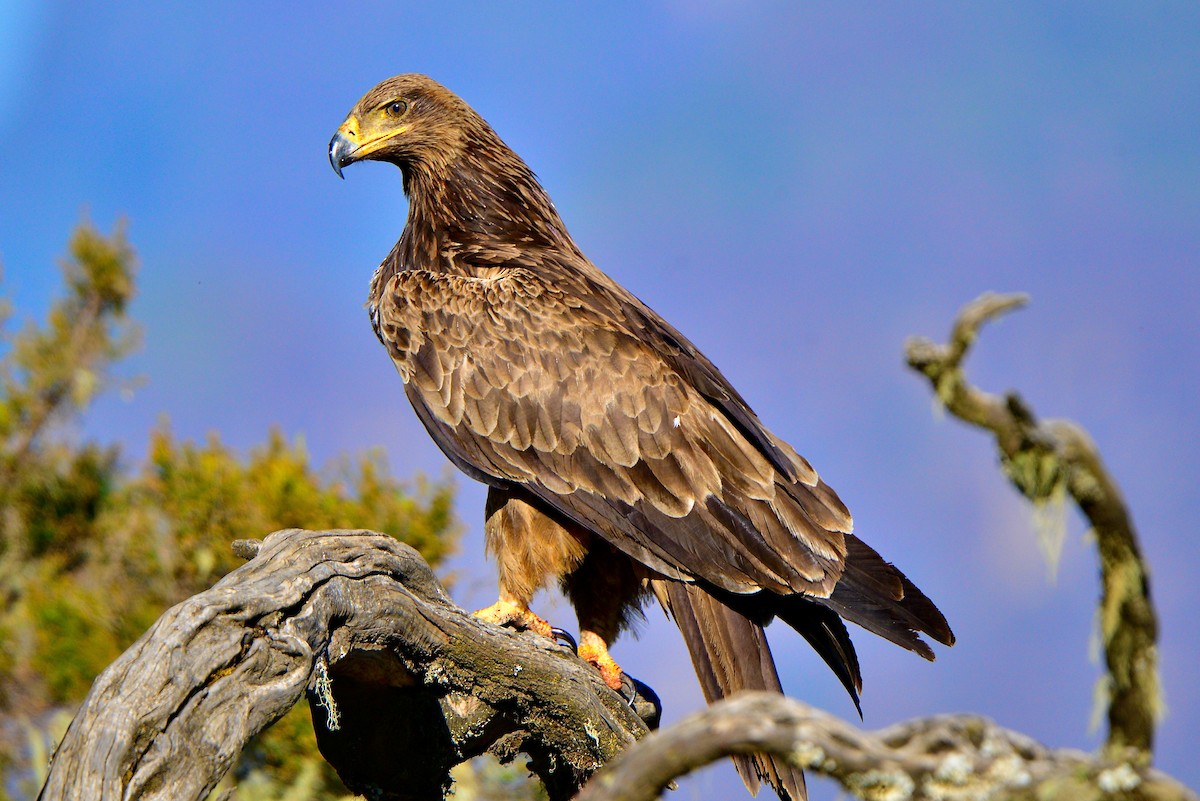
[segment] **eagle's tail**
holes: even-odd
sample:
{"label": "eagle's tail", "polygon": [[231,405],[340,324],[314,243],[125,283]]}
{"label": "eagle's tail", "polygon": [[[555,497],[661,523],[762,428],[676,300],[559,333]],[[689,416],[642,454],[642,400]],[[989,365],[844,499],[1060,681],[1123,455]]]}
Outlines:
{"label": "eagle's tail", "polygon": [[[771,653],[762,627],[696,585],[670,581],[661,582],[665,595],[659,596],[681,630],[706,699],[710,703],[743,690],[782,691]],[[783,801],[803,801],[807,798],[804,777],[801,770],[767,755],[756,754],[732,756],[739,774],[752,794],[757,794],[762,779],[772,786]],[[853,661],[854,671],[857,676],[857,662]]]}
{"label": "eagle's tail", "polygon": [[815,598],[810,601],[799,596],[782,599],[782,608],[775,610],[782,620],[799,629],[788,614],[787,605],[803,601],[810,605],[814,602],[860,626],[932,661],[935,653],[919,635],[924,633],[943,645],[953,645],[955,637],[942,613],[901,571],[886,561],[872,548],[853,535],[846,535],[847,554],[843,574],[828,599]]}
{"label": "eagle's tail", "polygon": [[863,716],[859,700],[862,684],[856,653],[842,619],[852,622],[931,661],[935,653],[920,635],[924,634],[945,645],[953,645],[955,638],[943,614],[905,575],[854,535],[846,534],[847,551],[843,572],[828,598],[800,595],[781,596],[767,592],[728,599],[731,605],[764,622],[777,616],[803,636],[836,674]]}
{"label": "eagle's tail", "polygon": [[[930,660],[935,656],[921,633],[949,646],[955,638],[941,612],[907,577],[854,535],[847,535],[845,569],[828,599],[798,594],[784,597],[770,592],[738,595],[707,586],[670,581],[657,582],[656,594],[675,620],[685,640],[705,696],[710,703],[743,690],[783,692],[762,625],[777,616],[803,636],[839,678],[861,715],[859,700],[862,682],[858,660],[842,617]],[[732,757],[738,771],[749,790],[756,794],[762,780],[770,784],[784,801],[804,801],[806,794],[802,771],[764,754]]]}

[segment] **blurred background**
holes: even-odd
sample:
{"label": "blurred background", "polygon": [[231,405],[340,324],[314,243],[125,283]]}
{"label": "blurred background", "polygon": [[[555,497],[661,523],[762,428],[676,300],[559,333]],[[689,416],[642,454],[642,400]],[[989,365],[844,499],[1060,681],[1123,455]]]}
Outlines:
{"label": "blurred background", "polygon": [[[910,575],[947,614],[960,641],[931,664],[859,630],[867,728],[940,712],[978,711],[1055,747],[1095,748],[1097,557],[1075,512],[1068,512],[1063,557],[1053,578],[1038,550],[1030,507],[1002,478],[990,439],[936,412],[927,383],[902,365],[903,340],[917,333],[943,340],[959,307],[985,290],[1030,292],[1032,304],[985,331],[968,363],[968,376],[986,390],[1018,389],[1039,415],[1074,418],[1091,432],[1130,503],[1153,574],[1166,709],[1156,755],[1161,769],[1198,786],[1200,551],[1196,544],[1200,466],[1200,7],[1190,3],[748,4],[716,1],[607,4],[602,15],[573,4],[154,4],[5,0],[0,9],[0,249],[13,332],[44,317],[65,290],[56,265],[81,219],[108,235],[121,220],[140,266],[129,314],[142,328],[141,343],[113,371],[122,381],[55,434],[62,442],[120,446],[113,469],[134,476],[208,447],[244,464],[277,427],[276,450],[329,486],[331,471],[361,490],[359,457],[408,482],[421,514],[438,514],[451,471],[414,416],[362,307],[371,273],[399,236],[407,210],[396,169],[355,164],[339,182],[326,160],[327,141],[355,101],[379,80],[403,72],[425,72],[463,96],[538,173],[585,254],[693,339],[730,378],[769,426],[809,458],[855,512],[857,533]],[[681,640],[672,625],[651,609],[641,640],[618,643],[617,661],[662,694],[668,724],[703,704]],[[467,609],[494,601],[494,571],[482,556],[482,487],[454,476],[454,510],[463,525],[456,553],[439,564]],[[799,638],[776,630],[772,643],[787,692],[845,717],[855,712],[834,678]],[[740,797],[732,767],[722,764],[687,782],[675,798]],[[537,608],[573,628],[571,611],[550,595]],[[813,797],[834,798],[833,786],[817,785]],[[439,517],[435,535],[455,529]]]}

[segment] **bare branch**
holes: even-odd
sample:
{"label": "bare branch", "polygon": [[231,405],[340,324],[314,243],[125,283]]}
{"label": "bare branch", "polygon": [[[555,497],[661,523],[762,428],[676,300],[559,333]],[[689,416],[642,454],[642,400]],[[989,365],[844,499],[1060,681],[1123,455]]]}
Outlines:
{"label": "bare branch", "polygon": [[943,801],[947,799],[991,799],[995,801],[1073,801],[1111,797],[1130,799],[1196,801],[1197,796],[1177,782],[1149,768],[1125,762],[1112,762],[1071,750],[1052,750],[983,718],[972,716],[941,716],[904,723],[876,732],[865,732],[844,721],[792,699],[768,693],[745,693],[715,704],[669,728],[652,734],[597,774],[578,797],[578,801],[652,801],[675,778],[725,756],[764,751],[815,774],[828,776],[859,798],[904,801]]}
{"label": "bare branch", "polygon": [[508,761],[524,753],[554,800],[571,798],[603,764],[614,761],[584,789],[581,799],[653,799],[677,776],[722,756],[766,750],[818,775],[830,776],[861,798],[972,798],[1021,799],[1089,798],[1118,792],[1127,799],[1198,801],[1190,792],[1144,765],[1048,749],[979,717],[949,716],[916,721],[871,733],[774,693],[743,695],[719,704],[630,749],[647,728],[590,666],[549,641],[484,624],[452,605],[417,552],[390,537],[372,532],[313,532],[292,530],[237,544],[238,552],[254,558],[213,587],[166,612],[150,631],[98,678],[52,762],[40,799],[96,798],[203,799],[229,769],[249,738],[281,716],[307,692],[322,752],[350,788],[376,799],[442,800],[450,766],[484,752]]}
{"label": "bare branch", "polygon": [[[349,787],[378,799],[442,799],[452,765],[487,751],[507,760],[525,752],[554,800],[569,798],[596,769],[647,732],[646,726],[620,697],[605,686],[595,670],[550,641],[484,624],[452,604],[417,551],[385,535],[363,531],[316,532],[289,530],[267,536],[252,559],[206,591],[174,607],[97,679],[52,761],[41,799],[203,799],[230,768],[249,738],[282,716],[307,692],[321,749]],[[238,552],[255,554],[253,542],[242,541]]]}
{"label": "bare branch", "polygon": [[1150,595],[1147,568],[1142,558],[1132,520],[1117,485],[1105,467],[1094,444],[1079,426],[1069,421],[1039,421],[1026,403],[1013,392],[1003,398],[985,393],[967,383],[961,365],[982,324],[1027,302],[1025,295],[998,295],[987,293],[965,307],[957,317],[949,344],[939,345],[921,337],[907,342],[907,364],[927,377],[948,411],[965,421],[990,430],[995,435],[1005,472],[1020,491],[1036,503],[1045,503],[1056,491],[1069,493],[1088,520],[1096,536],[1102,571],[1101,619],[1108,687],[1108,734],[1105,749],[1111,759],[1131,758],[1150,764],[1155,726],[1161,710],[1157,665],[1157,621]]}

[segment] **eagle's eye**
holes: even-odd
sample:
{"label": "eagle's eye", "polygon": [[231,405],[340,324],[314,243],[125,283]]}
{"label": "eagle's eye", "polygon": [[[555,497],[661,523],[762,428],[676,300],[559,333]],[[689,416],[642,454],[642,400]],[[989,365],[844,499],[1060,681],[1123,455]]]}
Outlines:
{"label": "eagle's eye", "polygon": [[385,107],[385,113],[390,117],[397,118],[403,115],[408,110],[408,103],[402,100],[398,100],[392,102]]}

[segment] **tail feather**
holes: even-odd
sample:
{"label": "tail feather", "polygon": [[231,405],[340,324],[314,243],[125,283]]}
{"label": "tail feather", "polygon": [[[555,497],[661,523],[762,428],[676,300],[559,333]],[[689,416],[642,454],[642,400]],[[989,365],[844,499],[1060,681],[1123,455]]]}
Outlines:
{"label": "tail feather", "polygon": [[862,678],[855,649],[843,622],[835,611],[800,596],[793,596],[787,599],[779,599],[778,617],[803,636],[810,645],[833,671],[850,696],[861,719],[863,714],[859,696],[862,690]]}
{"label": "tail feather", "polygon": [[[904,574],[852,534],[844,535],[847,550],[842,573],[828,598],[799,594],[781,595],[769,590],[739,595],[716,587],[665,580],[654,583],[655,592],[682,632],[707,702],[712,702],[743,690],[783,692],[763,628],[775,616],[802,635],[833,671],[851,697],[861,718],[862,679],[857,655],[842,619],[848,620],[932,661],[935,653],[921,637],[922,633],[945,645],[953,645],[955,637],[941,612]],[[806,794],[803,772],[767,755],[740,755],[732,758],[749,791],[756,794],[763,780],[772,786],[783,801],[804,801]]]}
{"label": "tail feather", "polygon": [[[945,618],[933,603],[901,572],[855,536],[846,535],[847,551],[844,573],[828,599],[814,598],[815,602],[832,610],[842,617],[931,661],[935,658],[932,649],[919,635],[926,634],[942,644],[953,645],[955,638]],[[889,589],[894,580],[900,587],[899,597]]]}
{"label": "tail feather", "polygon": [[[782,691],[771,653],[762,627],[695,585],[672,582],[662,582],[665,595],[658,595],[682,632],[706,699],[710,703],[743,690]],[[735,767],[751,793],[756,795],[764,779],[778,794],[783,801],[803,801],[807,798],[803,772],[768,755],[734,755]]]}

